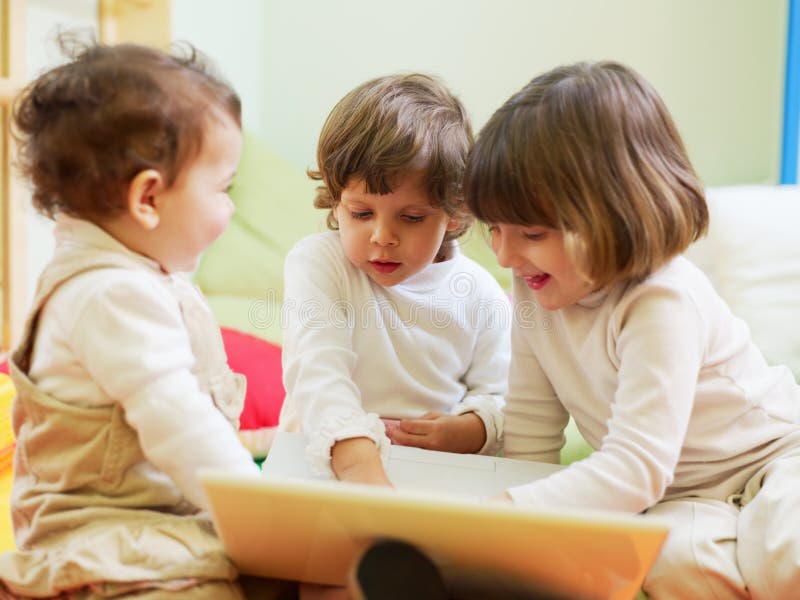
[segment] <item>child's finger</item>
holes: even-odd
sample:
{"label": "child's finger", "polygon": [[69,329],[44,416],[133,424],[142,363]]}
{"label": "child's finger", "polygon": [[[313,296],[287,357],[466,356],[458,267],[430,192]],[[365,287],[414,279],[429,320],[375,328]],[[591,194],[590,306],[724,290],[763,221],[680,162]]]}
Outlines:
{"label": "child's finger", "polygon": [[425,435],[413,434],[407,433],[397,428],[392,437],[392,443],[403,446],[409,446],[423,448],[428,448],[429,444],[429,437]]}
{"label": "child's finger", "polygon": [[443,413],[436,411],[432,411],[426,413],[420,417],[420,419],[425,420],[434,420],[444,416],[444,413]]}
{"label": "child's finger", "polygon": [[423,418],[417,419],[404,419],[399,422],[399,430],[408,434],[423,435],[430,433],[433,428],[433,423],[431,420]]}

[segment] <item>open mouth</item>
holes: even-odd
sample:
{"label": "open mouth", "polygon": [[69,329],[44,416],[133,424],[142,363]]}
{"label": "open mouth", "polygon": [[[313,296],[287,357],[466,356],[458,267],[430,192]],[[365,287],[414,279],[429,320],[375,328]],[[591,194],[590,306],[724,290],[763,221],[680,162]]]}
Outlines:
{"label": "open mouth", "polygon": [[523,278],[530,289],[535,290],[540,290],[548,283],[551,278],[549,274],[546,273],[542,274]]}
{"label": "open mouth", "polygon": [[401,266],[402,263],[396,262],[384,261],[380,261],[374,260],[369,262],[377,272],[382,273],[391,273]]}

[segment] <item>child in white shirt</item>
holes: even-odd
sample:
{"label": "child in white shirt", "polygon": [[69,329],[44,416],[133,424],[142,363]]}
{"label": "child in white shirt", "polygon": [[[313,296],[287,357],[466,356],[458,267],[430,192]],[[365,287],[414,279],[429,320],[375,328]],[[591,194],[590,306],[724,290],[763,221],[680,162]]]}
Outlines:
{"label": "child in white shirt", "polygon": [[769,366],[751,340],[747,326],[732,314],[701,271],[679,255],[707,229],[708,213],[704,195],[670,115],[656,91],[639,75],[618,63],[580,64],[555,69],[536,78],[506,102],[483,127],[468,164],[464,190],[472,213],[490,225],[493,248],[500,264],[513,269],[515,311],[504,448],[508,457],[557,462],[569,415],[595,451],[592,455],[545,479],[508,490],[507,497],[524,506],[589,507],[655,515],[671,521],[672,531],[644,586],[652,598],[796,598],[800,581],[800,389],[787,368]]}
{"label": "child in white shirt", "polygon": [[204,512],[206,501],[195,471],[202,466],[255,476],[260,472],[235,435],[244,397],[244,378],[229,370],[219,328],[199,290],[188,279],[200,256],[225,228],[235,208],[227,194],[242,151],[240,98],[195,52],[180,57],[133,45],[80,47],[67,63],[44,73],[25,89],[15,104],[14,125],[21,144],[19,163],[32,182],[34,207],[56,220],[54,256],[43,271],[24,336],[10,363],[17,394],[12,408],[16,445],[11,510],[18,551],[0,556],[0,594],[29,597],[95,597],[180,598],[185,597],[242,598],[236,572]]}
{"label": "child in white shirt", "polygon": [[507,378],[510,306],[502,290],[487,271],[460,253],[455,241],[472,223],[462,207],[461,178],[472,135],[463,105],[436,80],[418,73],[384,77],[368,81],[347,94],[334,108],[323,127],[318,147],[318,170],[310,175],[322,182],[314,205],[329,210],[328,224],[334,231],[312,235],[298,243],[286,258],[284,307],[288,319],[283,348],[284,383],[287,393],[281,415],[281,429],[306,432],[309,436],[308,456],[316,467],[349,481],[389,484],[382,462],[391,443],[455,452],[497,453],[503,440],[501,406]]}

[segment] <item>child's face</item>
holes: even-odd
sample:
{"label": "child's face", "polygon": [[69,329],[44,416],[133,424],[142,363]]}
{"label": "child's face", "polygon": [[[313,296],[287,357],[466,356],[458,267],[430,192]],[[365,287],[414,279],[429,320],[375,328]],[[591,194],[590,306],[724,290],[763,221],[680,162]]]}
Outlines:
{"label": "child's face", "polygon": [[500,265],[512,269],[514,276],[523,278],[526,284],[534,293],[537,302],[546,310],[555,310],[573,305],[590,293],[591,287],[579,274],[567,253],[564,244],[563,233],[559,230],[538,226],[525,226],[509,224],[497,224],[490,226],[492,247]]}
{"label": "child's face", "polygon": [[225,229],[234,211],[234,205],[229,197],[228,192],[240,158],[242,146],[241,130],[231,118],[225,116],[210,120],[206,128],[200,152],[182,168],[174,184],[162,193],[158,206],[159,222],[147,253],[161,264],[166,272],[189,272],[196,268],[201,255]]}
{"label": "child's face", "polygon": [[447,232],[458,228],[460,222],[450,218],[442,209],[431,206],[427,194],[421,184],[421,175],[412,175],[403,179],[393,192],[383,195],[367,193],[363,179],[352,179],[342,191],[340,203],[335,207],[335,215],[339,225],[340,237],[345,253],[352,264],[364,272],[375,282],[384,286],[392,286],[401,283],[433,262]]}

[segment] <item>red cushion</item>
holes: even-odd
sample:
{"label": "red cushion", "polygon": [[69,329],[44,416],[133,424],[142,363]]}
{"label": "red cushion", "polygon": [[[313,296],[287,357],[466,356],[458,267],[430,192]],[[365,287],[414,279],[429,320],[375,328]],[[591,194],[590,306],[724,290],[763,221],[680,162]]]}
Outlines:
{"label": "red cushion", "polygon": [[285,395],[285,391],[282,384],[281,347],[254,336],[235,330],[222,327],[221,331],[230,367],[234,371],[247,377],[247,389],[243,411],[240,421],[241,429],[246,430],[277,426],[280,411]]}

